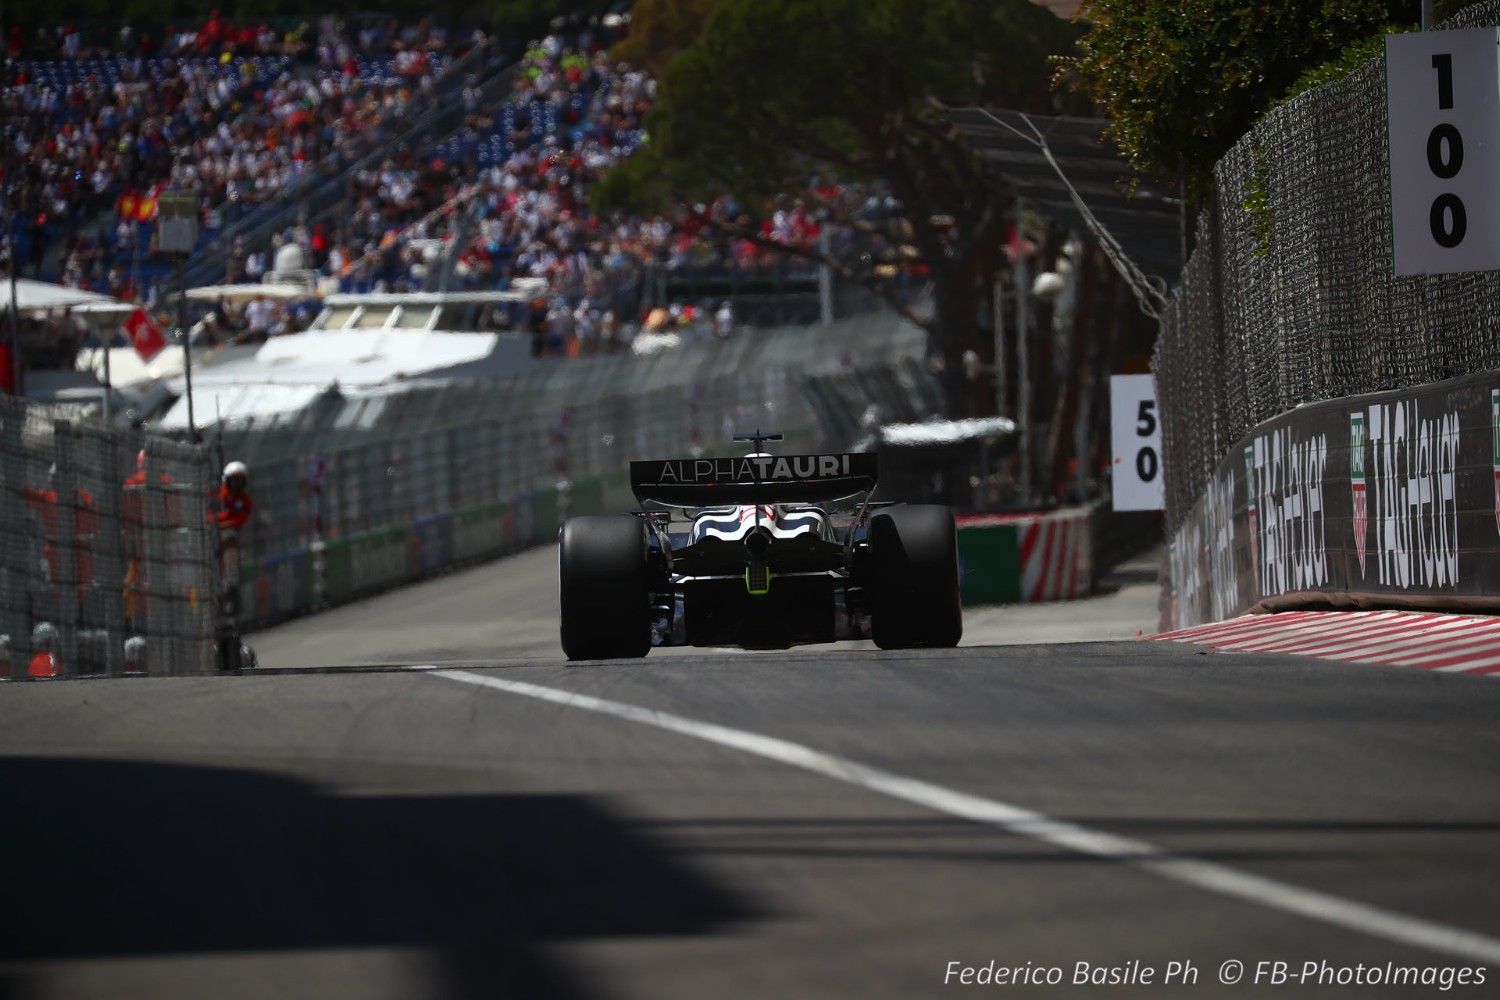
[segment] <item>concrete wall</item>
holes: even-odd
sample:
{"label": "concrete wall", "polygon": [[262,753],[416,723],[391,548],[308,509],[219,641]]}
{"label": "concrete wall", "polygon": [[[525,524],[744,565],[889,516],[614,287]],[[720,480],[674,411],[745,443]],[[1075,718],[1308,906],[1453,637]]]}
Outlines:
{"label": "concrete wall", "polygon": [[1221,461],[1205,495],[1169,540],[1169,578],[1161,622],[1163,630],[1222,620],[1242,613],[1307,607],[1430,608],[1495,612],[1500,609],[1500,372],[1486,372],[1408,389],[1348,397],[1304,406],[1260,424]]}

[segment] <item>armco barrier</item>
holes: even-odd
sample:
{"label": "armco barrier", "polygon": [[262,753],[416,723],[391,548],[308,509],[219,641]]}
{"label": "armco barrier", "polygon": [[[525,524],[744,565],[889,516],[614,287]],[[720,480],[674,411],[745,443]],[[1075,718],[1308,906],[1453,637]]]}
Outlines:
{"label": "armco barrier", "polygon": [[493,501],[461,508],[452,515],[451,535],[453,550],[464,558],[477,558],[500,555],[513,551],[515,547],[515,535],[514,518],[509,504],[502,501]]}
{"label": "armco barrier", "polygon": [[327,600],[333,604],[343,603],[360,595],[384,589],[413,578],[412,555],[416,532],[410,524],[379,529],[327,543],[325,552]]}
{"label": "armco barrier", "polygon": [[369,532],[354,538],[350,550],[350,568],[355,592],[379,590],[410,579],[412,575],[411,555],[414,545],[415,531],[411,524],[400,524]]}
{"label": "armco barrier", "polygon": [[1169,541],[1169,577],[1162,604],[1163,630],[1227,619],[1246,611],[1271,611],[1302,607],[1419,608],[1500,611],[1500,372],[1488,372],[1416,387],[1310,404],[1260,424],[1221,461],[1205,493]]}
{"label": "armco barrier", "polygon": [[962,602],[966,605],[1020,602],[1022,598],[1017,522],[996,517],[959,518],[958,538]]}
{"label": "armco barrier", "polygon": [[567,492],[567,508],[565,516],[569,517],[587,514],[605,513],[604,496],[605,491],[602,477],[590,476],[577,479],[571,483]]}
{"label": "armco barrier", "polygon": [[[324,549],[324,590],[328,603],[337,605],[352,599],[354,592],[351,562],[352,540],[347,538],[334,540],[326,543]],[[246,618],[242,620],[255,620]]]}
{"label": "armco barrier", "polygon": [[524,535],[521,540],[523,547],[529,547],[556,539],[561,525],[560,514],[559,491],[554,487],[545,487],[537,490],[531,497],[532,511],[529,533]]}
{"label": "armco barrier", "polygon": [[314,604],[314,575],[311,554],[305,550],[295,550],[242,561],[240,565],[240,604],[242,616],[257,618],[284,618],[305,612]]}
{"label": "armco barrier", "polygon": [[958,538],[962,580],[962,600],[967,605],[1076,599],[1092,592],[1094,583],[1092,512],[1087,508],[1072,508],[1051,512],[960,516]]}
{"label": "armco barrier", "polygon": [[556,538],[566,491],[568,508],[577,514],[602,511],[605,489],[601,477],[585,477],[561,487],[550,486],[514,496],[510,500],[483,503],[326,542],[322,547],[321,569],[313,551],[299,549],[241,562],[241,621],[260,623],[276,621],[309,611],[321,604],[336,605],[470,563],[516,552]]}
{"label": "armco barrier", "polygon": [[413,523],[411,563],[411,572],[420,577],[430,576],[442,571],[453,562],[453,551],[451,545],[451,533],[452,515],[444,513],[419,519]]}
{"label": "armco barrier", "polygon": [[[301,614],[325,601],[335,605],[444,571],[450,567],[510,553],[549,541],[556,536],[564,504],[569,516],[615,510],[607,501],[615,490],[599,476],[519,495],[506,502],[485,503],[325,543],[322,555],[322,581],[314,554],[303,548],[241,563],[241,604],[243,620],[274,621]],[[1091,510],[1080,508],[1053,512],[960,517],[958,535],[963,602],[968,605],[1073,599],[1091,593],[1093,582]]]}

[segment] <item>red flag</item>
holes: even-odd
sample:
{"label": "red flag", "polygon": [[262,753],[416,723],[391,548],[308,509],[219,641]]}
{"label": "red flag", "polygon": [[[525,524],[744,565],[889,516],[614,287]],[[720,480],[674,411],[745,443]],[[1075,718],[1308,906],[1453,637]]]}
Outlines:
{"label": "red flag", "polygon": [[[0,393],[11,394],[16,394],[14,361],[10,346],[5,341],[0,341]],[[1497,485],[1500,483],[1500,475],[1497,475]],[[1496,488],[1500,490],[1500,484]],[[1499,492],[1496,497],[1500,497]]]}
{"label": "red flag", "polygon": [[123,328],[141,359],[145,362],[149,362],[168,345],[162,332],[143,309],[137,309],[123,322]]}

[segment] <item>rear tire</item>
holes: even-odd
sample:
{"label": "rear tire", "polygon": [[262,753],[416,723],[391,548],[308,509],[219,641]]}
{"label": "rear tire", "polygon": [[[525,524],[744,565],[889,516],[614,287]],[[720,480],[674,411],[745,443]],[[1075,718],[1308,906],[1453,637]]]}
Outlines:
{"label": "rear tire", "polygon": [[559,534],[560,638],[568,660],[644,657],[650,647],[647,541],[643,523],[631,515],[594,515],[569,518]]}
{"label": "rear tire", "polygon": [[956,647],[963,633],[955,520],[949,508],[937,505],[908,505],[881,510],[870,519],[869,537],[871,548],[871,629],[873,641],[882,649],[929,647]]}

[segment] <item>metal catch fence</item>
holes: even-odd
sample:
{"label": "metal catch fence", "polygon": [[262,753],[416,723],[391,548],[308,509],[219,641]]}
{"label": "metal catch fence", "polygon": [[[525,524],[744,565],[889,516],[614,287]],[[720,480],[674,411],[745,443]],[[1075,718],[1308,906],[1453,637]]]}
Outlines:
{"label": "metal catch fence", "polygon": [[[683,344],[648,358],[620,356],[557,360],[516,375],[333,392],[309,409],[255,425],[230,426],[205,445],[122,432],[66,417],[66,411],[0,396],[0,677],[207,673],[219,666],[221,576],[234,584],[241,625],[248,628],[548,539],[567,510],[622,509],[629,503],[624,473],[630,458],[720,453],[733,432],[759,428],[786,432],[789,447],[846,447],[867,431],[870,419],[917,420],[938,410],[935,386],[922,364],[922,332],[888,314],[820,326],[749,332]],[[226,458],[246,461],[258,516],[225,547],[213,522],[220,469]]]}
{"label": "metal catch fence", "polygon": [[69,422],[59,410],[0,395],[0,677],[143,673],[201,673],[214,669],[217,589],[216,532],[210,520],[211,491],[218,484],[205,447],[117,431],[95,423]]}
{"label": "metal catch fence", "polygon": [[[1266,117],[1216,166],[1214,195],[1198,220],[1196,247],[1163,315],[1153,364],[1161,406],[1167,494],[1167,531],[1175,532],[1211,479],[1216,463],[1259,422],[1308,402],[1425,383],[1500,367],[1500,272],[1398,277],[1392,271],[1385,79],[1383,61],[1376,58],[1345,79],[1302,95]],[[1440,28],[1500,25],[1500,0],[1487,0],[1464,9]]]}
{"label": "metal catch fence", "polygon": [[254,501],[263,513],[245,532],[246,551],[266,555],[437,515],[560,482],[622,473],[631,458],[721,450],[735,431],[759,427],[786,431],[789,441],[847,446],[859,436],[860,419],[873,411],[888,420],[919,419],[938,411],[932,380],[921,366],[922,332],[890,315],[866,315],[826,326],[738,332],[727,339],[706,338],[647,357],[607,356],[550,361],[513,376],[420,383],[330,395],[323,404],[272,422],[229,424],[213,447],[225,457],[249,463]]}

